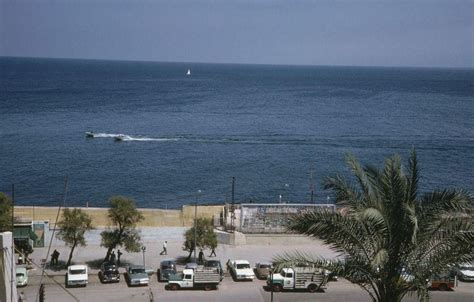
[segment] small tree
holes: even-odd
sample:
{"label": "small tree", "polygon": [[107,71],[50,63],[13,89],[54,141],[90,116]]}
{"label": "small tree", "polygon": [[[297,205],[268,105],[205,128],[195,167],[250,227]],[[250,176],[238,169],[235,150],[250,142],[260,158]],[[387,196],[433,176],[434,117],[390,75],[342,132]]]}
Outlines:
{"label": "small tree", "polygon": [[140,241],[141,239],[139,233],[136,229],[136,224],[144,219],[143,215],[136,209],[135,200],[121,196],[115,196],[109,199],[110,207],[108,213],[108,217],[113,225],[113,229],[106,230],[101,233],[102,240],[100,245],[107,248],[107,252],[104,261],[108,260],[113,249],[114,249],[118,246],[123,246],[127,252],[140,252]]}
{"label": "small tree", "polygon": [[10,197],[2,192],[0,192],[0,232],[10,231],[12,230],[11,221],[11,211],[12,203]]}
{"label": "small tree", "polygon": [[[198,218],[196,222],[197,227],[196,230],[196,244],[197,248],[201,249],[205,249],[207,248],[212,249],[217,247],[217,235],[215,234],[211,219],[207,218]],[[194,232],[194,226],[185,232],[185,241],[183,245],[183,250],[189,252],[187,260],[189,261],[194,250],[194,238],[195,230]]]}
{"label": "small tree", "polygon": [[73,253],[76,246],[86,246],[85,233],[90,230],[93,229],[92,225],[92,221],[89,215],[80,209],[75,208],[71,210],[72,209],[64,208],[61,221],[58,222],[59,231],[56,236],[59,239],[65,242],[71,248],[66,266],[69,266],[71,263]]}

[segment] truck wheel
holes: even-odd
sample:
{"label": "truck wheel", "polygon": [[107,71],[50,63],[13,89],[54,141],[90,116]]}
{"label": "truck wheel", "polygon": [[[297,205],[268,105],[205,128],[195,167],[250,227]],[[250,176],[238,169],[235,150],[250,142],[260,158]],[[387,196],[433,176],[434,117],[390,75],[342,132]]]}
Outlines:
{"label": "truck wheel", "polygon": [[317,286],[314,284],[310,284],[308,287],[309,292],[313,293],[317,291]]}
{"label": "truck wheel", "polygon": [[205,285],[204,286],[204,290],[207,291],[208,291],[212,290],[212,286],[207,284]]}
{"label": "truck wheel", "polygon": [[447,285],[446,284],[442,284],[437,288],[441,291],[447,291],[449,289]]}
{"label": "truck wheel", "polygon": [[173,290],[178,290],[179,288],[180,287],[176,284],[170,284],[169,287],[169,289],[175,291]]}
{"label": "truck wheel", "polygon": [[274,284],[273,287],[273,291],[276,292],[280,292],[282,290],[282,286],[279,284]]}

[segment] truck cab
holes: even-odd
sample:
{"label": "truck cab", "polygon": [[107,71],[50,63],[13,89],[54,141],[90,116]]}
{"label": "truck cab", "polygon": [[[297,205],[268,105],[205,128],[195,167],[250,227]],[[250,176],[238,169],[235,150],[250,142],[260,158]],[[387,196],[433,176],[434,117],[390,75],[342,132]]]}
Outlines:
{"label": "truck cab", "polygon": [[[294,288],[294,277],[295,271],[291,268],[284,268],[278,273],[273,274],[273,284],[275,289],[279,289],[280,287],[283,289],[290,289]],[[271,279],[272,276],[267,277]]]}

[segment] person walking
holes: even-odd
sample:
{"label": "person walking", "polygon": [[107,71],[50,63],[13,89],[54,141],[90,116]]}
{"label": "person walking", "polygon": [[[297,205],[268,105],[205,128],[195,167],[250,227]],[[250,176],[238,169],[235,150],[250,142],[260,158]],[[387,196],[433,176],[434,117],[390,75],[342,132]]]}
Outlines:
{"label": "person walking", "polygon": [[58,263],[58,261],[60,253],[55,249],[52,254],[51,257],[51,265],[57,265]]}
{"label": "person walking", "polygon": [[216,248],[212,247],[210,256],[208,257],[214,257],[212,256],[216,257],[215,249]]}
{"label": "person walking", "polygon": [[164,241],[163,245],[163,249],[161,253],[159,254],[162,255],[167,255],[167,241]]}
{"label": "person walking", "polygon": [[198,260],[199,264],[202,264],[203,262],[203,258],[204,254],[202,250],[202,248],[199,253],[198,259],[200,260]]}

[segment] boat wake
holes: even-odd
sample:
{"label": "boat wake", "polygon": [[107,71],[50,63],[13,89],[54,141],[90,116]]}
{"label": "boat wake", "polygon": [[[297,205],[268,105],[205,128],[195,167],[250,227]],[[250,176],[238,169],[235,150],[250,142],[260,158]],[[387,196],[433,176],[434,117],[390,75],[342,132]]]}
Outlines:
{"label": "boat wake", "polygon": [[142,136],[134,136],[122,134],[116,133],[118,134],[110,133],[103,133],[87,132],[85,133],[87,138],[112,138],[116,141],[156,141],[160,142],[171,141],[177,141],[180,139],[178,138],[158,138]]}
{"label": "boat wake", "polygon": [[113,137],[116,139],[114,140],[123,141],[156,141],[160,142],[173,141],[177,141],[180,139],[174,138],[162,138],[144,137],[140,137],[125,135],[120,135]]}
{"label": "boat wake", "polygon": [[90,133],[86,133],[87,136],[95,138],[112,138],[122,135],[120,134],[103,133],[92,133],[88,132]]}

